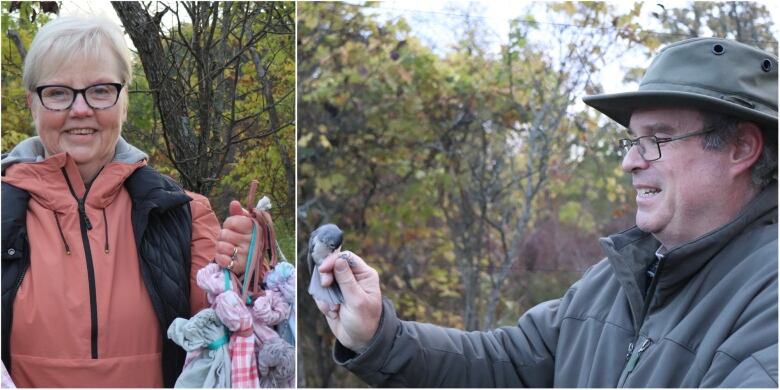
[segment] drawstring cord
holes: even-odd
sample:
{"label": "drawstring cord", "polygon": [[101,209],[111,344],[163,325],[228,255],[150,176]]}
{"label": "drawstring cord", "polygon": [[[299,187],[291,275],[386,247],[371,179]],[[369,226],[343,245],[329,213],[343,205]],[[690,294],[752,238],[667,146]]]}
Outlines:
{"label": "drawstring cord", "polygon": [[[64,235],[58,215],[53,209],[52,212],[54,214],[59,233],[62,241],[64,245],[66,254],[71,256],[71,251],[68,243]],[[109,242],[109,236],[107,224],[107,218],[105,209],[106,208],[102,209],[104,224],[105,243],[104,247],[104,251],[107,255],[110,251]]]}
{"label": "drawstring cord", "polygon": [[109,237],[107,224],[107,220],[105,208],[102,209],[104,223],[105,241],[105,242],[104,250],[107,255],[109,252]]}
{"label": "drawstring cord", "polygon": [[53,214],[54,214],[57,226],[62,240],[65,247],[65,250],[67,255],[71,255],[70,247],[69,246],[67,242],[63,232],[61,226],[58,215],[54,210],[52,210]]}

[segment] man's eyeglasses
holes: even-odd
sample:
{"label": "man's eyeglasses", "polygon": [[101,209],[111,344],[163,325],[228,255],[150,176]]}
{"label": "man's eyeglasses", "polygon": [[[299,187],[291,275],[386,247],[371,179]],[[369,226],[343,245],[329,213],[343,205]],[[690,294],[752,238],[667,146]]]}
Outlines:
{"label": "man's eyeglasses", "polygon": [[621,157],[625,157],[633,146],[638,146],[638,150],[643,159],[648,162],[658,160],[661,158],[661,151],[660,144],[704,134],[711,133],[714,129],[709,129],[673,137],[658,137],[654,135],[644,136],[633,139],[622,139],[618,140],[618,152]]}
{"label": "man's eyeglasses", "polygon": [[36,92],[43,106],[47,109],[55,111],[60,111],[70,109],[75,101],[77,95],[82,94],[87,105],[93,109],[106,109],[115,105],[118,100],[119,94],[123,86],[121,83],[103,83],[93,85],[83,89],[74,89],[70,87],[61,85],[46,85],[37,87]]}

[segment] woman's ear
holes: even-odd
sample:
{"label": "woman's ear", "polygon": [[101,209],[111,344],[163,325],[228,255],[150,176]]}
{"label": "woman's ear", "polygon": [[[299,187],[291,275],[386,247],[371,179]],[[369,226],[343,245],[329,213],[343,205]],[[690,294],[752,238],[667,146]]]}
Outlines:
{"label": "woman's ear", "polygon": [[734,143],[730,149],[730,159],[735,174],[744,171],[749,171],[759,158],[763,150],[764,142],[764,138],[760,127],[756,124],[752,122],[743,122],[739,124],[736,138]]}
{"label": "woman's ear", "polygon": [[37,110],[35,110],[32,92],[28,91],[26,93],[26,102],[29,110],[32,116],[33,121],[35,121],[37,117]]}
{"label": "woman's ear", "polygon": [[122,124],[126,123],[129,110],[129,93],[126,87],[122,92],[125,96],[125,101],[122,114]]}

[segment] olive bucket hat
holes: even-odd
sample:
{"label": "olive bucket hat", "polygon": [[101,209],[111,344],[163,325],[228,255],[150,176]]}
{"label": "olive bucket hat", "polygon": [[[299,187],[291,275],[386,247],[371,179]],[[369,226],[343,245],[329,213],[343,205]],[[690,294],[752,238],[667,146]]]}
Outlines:
{"label": "olive bucket hat", "polygon": [[634,109],[646,107],[691,107],[721,113],[756,122],[765,130],[777,131],[778,69],[778,59],[773,55],[750,46],[731,40],[719,38],[695,38],[678,42],[665,47],[653,60],[641,81],[638,91],[621,93],[593,95],[583,98],[584,102],[627,128]]}

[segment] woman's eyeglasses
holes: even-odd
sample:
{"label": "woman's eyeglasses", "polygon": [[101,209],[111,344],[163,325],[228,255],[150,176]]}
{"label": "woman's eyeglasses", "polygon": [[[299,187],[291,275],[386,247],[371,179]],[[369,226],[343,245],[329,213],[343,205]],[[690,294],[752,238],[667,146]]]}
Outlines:
{"label": "woman's eyeglasses", "polygon": [[78,94],[82,94],[87,105],[93,109],[106,109],[115,105],[118,100],[119,94],[123,86],[121,83],[102,83],[89,86],[83,89],[74,89],[70,87],[62,85],[44,85],[36,88],[37,94],[43,106],[47,109],[55,111],[60,111],[70,109],[75,101]]}

